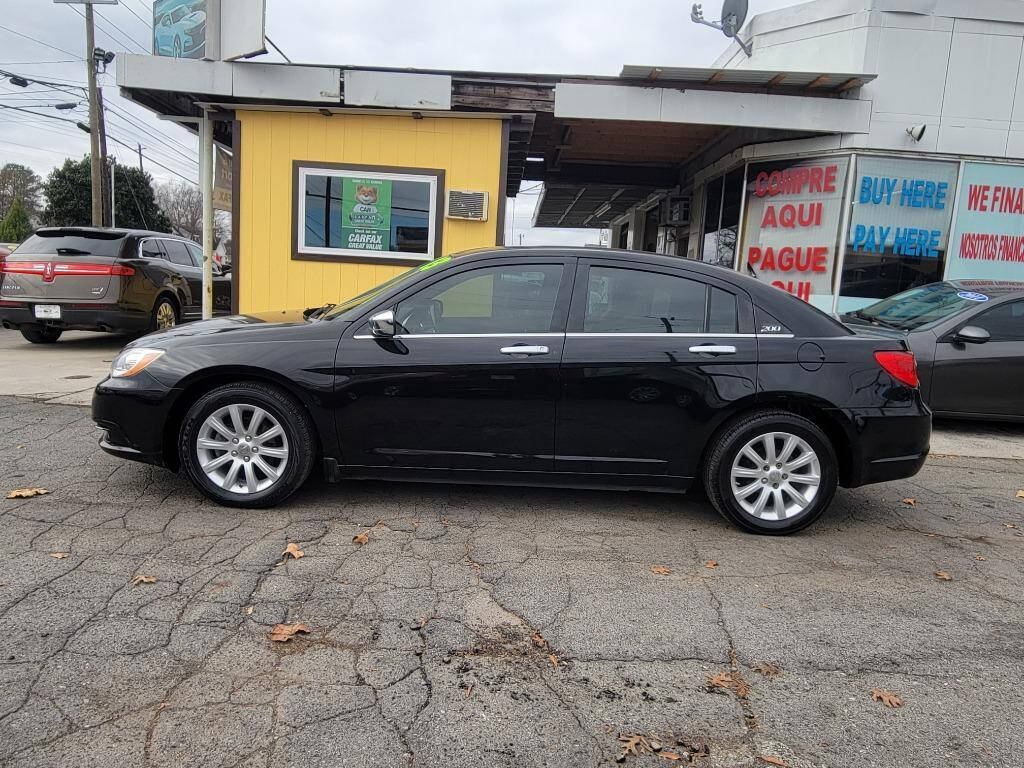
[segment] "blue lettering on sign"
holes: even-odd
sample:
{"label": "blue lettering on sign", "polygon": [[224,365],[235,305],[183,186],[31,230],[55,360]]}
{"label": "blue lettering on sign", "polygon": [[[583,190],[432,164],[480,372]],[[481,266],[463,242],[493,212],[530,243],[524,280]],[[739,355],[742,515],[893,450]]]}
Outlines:
{"label": "blue lettering on sign", "polygon": [[949,183],[922,179],[902,179],[883,177],[875,177],[866,175],[861,178],[858,200],[859,204],[891,205],[898,184],[899,186],[899,199],[898,204],[902,207],[927,208],[942,210],[946,207]]}
{"label": "blue lettering on sign", "polygon": [[982,293],[966,291],[961,291],[956,294],[959,297],[966,300],[978,302],[985,302],[989,300],[988,296]]}

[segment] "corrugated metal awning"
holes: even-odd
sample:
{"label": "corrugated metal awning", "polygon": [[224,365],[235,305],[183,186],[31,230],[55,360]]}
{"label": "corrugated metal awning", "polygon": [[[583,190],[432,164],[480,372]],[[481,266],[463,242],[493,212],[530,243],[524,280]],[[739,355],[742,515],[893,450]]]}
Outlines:
{"label": "corrugated metal awning", "polygon": [[795,71],[700,68],[641,65],[625,65],[620,74],[622,79],[678,83],[691,83],[695,85],[730,85],[734,86],[818,89],[825,91],[841,91],[860,86],[875,79],[877,75],[862,73],[835,73],[815,71]]}

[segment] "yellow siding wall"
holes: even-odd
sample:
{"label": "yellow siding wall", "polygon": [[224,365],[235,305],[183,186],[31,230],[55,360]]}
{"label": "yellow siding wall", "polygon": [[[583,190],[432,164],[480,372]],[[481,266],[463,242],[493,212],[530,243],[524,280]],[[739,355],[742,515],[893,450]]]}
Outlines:
{"label": "yellow siding wall", "polygon": [[293,160],[444,169],[446,189],[488,190],[490,207],[487,222],[447,221],[440,210],[438,220],[443,230],[442,255],[496,244],[498,200],[505,193],[500,188],[502,129],[500,120],[361,115],[335,115],[328,118],[315,113],[238,111],[242,132],[239,214],[239,308],[241,312],[305,308],[338,301],[363,292],[415,264],[404,266],[368,264],[354,259],[340,263],[292,260]]}

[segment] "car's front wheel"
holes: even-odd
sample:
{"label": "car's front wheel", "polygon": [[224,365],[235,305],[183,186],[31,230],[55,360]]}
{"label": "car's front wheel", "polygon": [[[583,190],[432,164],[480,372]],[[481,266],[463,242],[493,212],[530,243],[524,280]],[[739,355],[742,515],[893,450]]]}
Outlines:
{"label": "car's front wheel", "polygon": [[793,533],[811,524],[824,512],[834,495],[838,480],[838,466],[835,452],[827,435],[812,421],[789,412],[778,410],[764,410],[743,415],[722,429],[711,446],[704,468],[704,484],[710,501],[722,515],[743,529],[756,533],[777,535]]}
{"label": "car's front wheel", "polygon": [[42,326],[44,327],[22,327],[20,331],[24,338],[28,341],[35,344],[47,344],[55,342],[62,336],[62,329]]}
{"label": "car's front wheel", "polygon": [[269,507],[281,502],[297,490],[309,476],[314,462],[316,441],[311,420],[301,404],[280,388],[257,382],[244,382],[220,386],[203,395],[189,408],[181,428],[178,447],[181,466],[197,488],[211,499],[226,505],[245,507]]}

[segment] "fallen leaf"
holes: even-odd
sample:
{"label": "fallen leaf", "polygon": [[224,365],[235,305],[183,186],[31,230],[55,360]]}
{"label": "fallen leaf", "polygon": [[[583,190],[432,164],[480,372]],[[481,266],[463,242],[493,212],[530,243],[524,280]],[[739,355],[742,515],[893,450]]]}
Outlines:
{"label": "fallen leaf", "polygon": [[245,607],[245,611],[246,615],[250,615],[252,614],[254,610],[254,606],[250,606]]}
{"label": "fallen leaf", "polygon": [[759,673],[765,677],[770,678],[777,676],[781,674],[781,668],[774,664],[766,662],[755,667],[754,669]]}
{"label": "fallen leaf", "polygon": [[554,669],[557,671],[558,667],[558,657],[553,653],[548,654],[548,659]]}
{"label": "fallen leaf", "polygon": [[777,766],[781,768],[788,768],[787,764],[781,759],[773,756],[759,755],[760,759],[766,763]]}
{"label": "fallen leaf", "polygon": [[353,537],[352,541],[360,546],[364,545],[368,543],[369,537],[369,531],[365,531]]}
{"label": "fallen leaf", "polygon": [[1009,529],[1017,530],[1020,527],[1015,523],[1010,522],[1012,523],[1006,523],[1005,526]]}
{"label": "fallen leaf", "polygon": [[650,746],[645,737],[640,734],[619,734],[618,739],[624,755],[628,754],[637,755],[645,754],[650,752]]}
{"label": "fallen leaf", "polygon": [[979,555],[974,558],[978,561],[986,561],[988,557],[981,555]]}
{"label": "fallen leaf", "polygon": [[14,489],[7,494],[7,499],[28,498],[44,495],[50,493],[50,491],[44,488],[21,488],[19,489]]}
{"label": "fallen leaf", "polygon": [[916,498],[911,497],[909,498],[905,498],[901,500],[901,503],[908,506],[916,506]]}
{"label": "fallen leaf", "polygon": [[719,563],[715,560],[710,560],[705,563],[704,567],[708,569],[713,569],[718,567]]}
{"label": "fallen leaf", "polygon": [[466,694],[466,698],[468,699],[471,695],[473,691],[473,684],[470,684]]}
{"label": "fallen leaf", "polygon": [[155,576],[149,575],[140,575],[136,575],[132,580],[131,583],[133,587],[137,586],[142,583],[149,584],[155,583],[157,580]]}
{"label": "fallen leaf", "polygon": [[727,689],[731,688],[733,684],[733,679],[731,674],[727,673],[719,673],[715,675],[708,676],[707,681],[710,686]]}
{"label": "fallen leaf", "polygon": [[947,581],[953,580],[953,578],[948,572],[940,570],[935,572],[935,577],[940,580]]}
{"label": "fallen leaf", "polygon": [[278,624],[274,626],[269,636],[270,640],[274,642],[286,642],[292,639],[292,637],[298,633],[311,633],[310,627],[303,623],[295,623],[293,624]]}
{"label": "fallen leaf", "polygon": [[649,568],[651,572],[657,575],[668,575],[672,573],[672,570],[668,567],[664,565],[654,565]]}
{"label": "fallen leaf", "polygon": [[64,552],[53,552],[48,554],[49,556],[56,559],[63,559],[68,557],[68,553]]}
{"label": "fallen leaf", "polygon": [[871,697],[873,701],[880,701],[886,706],[892,708],[900,707],[903,703],[901,698],[893,692],[875,688],[871,689]]}
{"label": "fallen leaf", "polygon": [[294,559],[298,559],[304,556],[304,552],[300,549],[296,543],[289,543],[282,554],[286,560],[289,555]]}
{"label": "fallen leaf", "polygon": [[531,640],[534,646],[538,648],[544,648],[548,646],[548,642],[539,631],[532,634]]}
{"label": "fallen leaf", "polygon": [[658,754],[664,759],[670,761],[679,761],[682,757],[677,753],[672,751],[664,750]]}
{"label": "fallen leaf", "polygon": [[1024,499],[1024,489],[1020,489],[1022,490],[1018,490],[1015,496],[1016,498],[1020,499]]}

